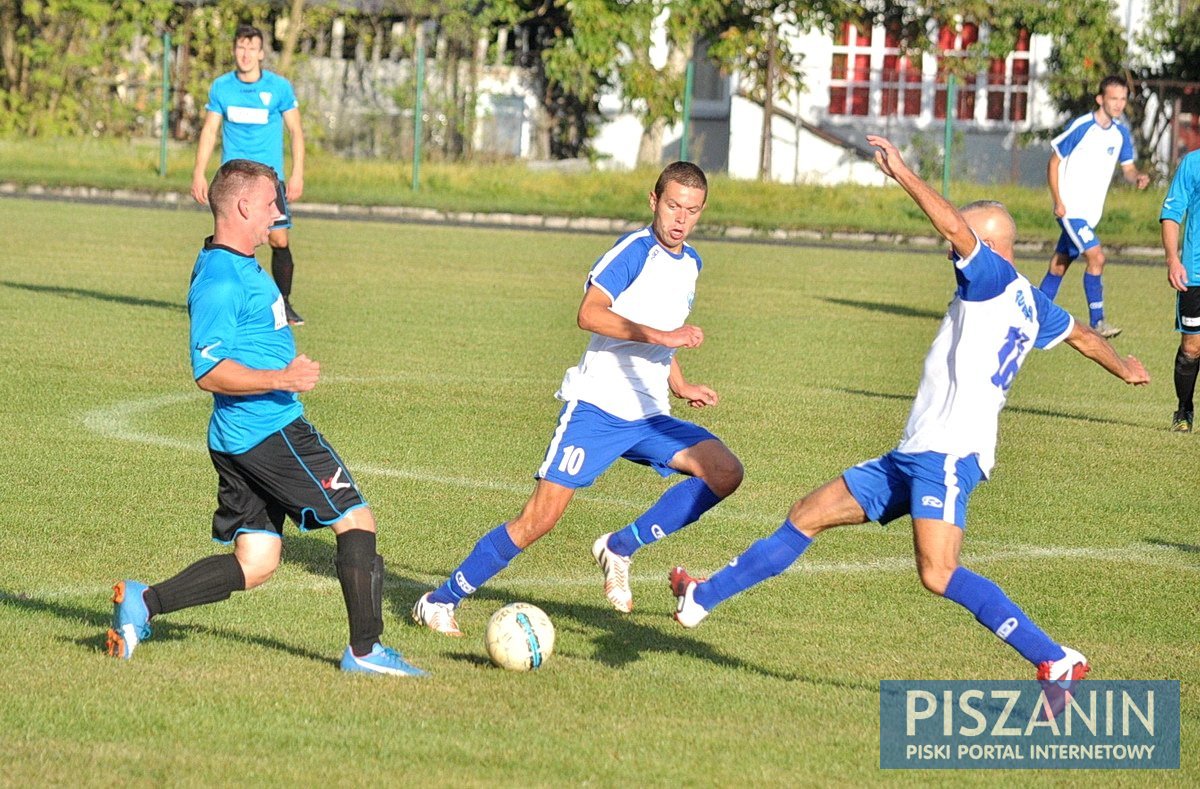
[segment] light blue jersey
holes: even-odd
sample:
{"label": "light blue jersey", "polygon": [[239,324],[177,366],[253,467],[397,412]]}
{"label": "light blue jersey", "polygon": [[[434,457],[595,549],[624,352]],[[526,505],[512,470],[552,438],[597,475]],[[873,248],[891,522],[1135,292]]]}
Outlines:
{"label": "light blue jersey", "polygon": [[1182,225],[1187,217],[1183,238],[1181,260],[1187,274],[1187,287],[1200,285],[1200,222],[1192,221],[1200,208],[1200,155],[1200,151],[1193,151],[1182,159],[1171,183],[1160,213],[1160,220],[1172,220]]}
{"label": "light blue jersey", "polygon": [[[191,357],[194,379],[199,380],[223,360],[229,359],[251,369],[270,370],[285,368],[296,356],[294,340],[286,318],[283,298],[271,277],[260,267],[255,258],[212,243],[209,237],[195,264],[188,296]],[[304,410],[295,392],[275,391],[260,395],[234,396],[214,394],[214,409],[209,427],[208,440],[211,449],[230,454],[242,454],[301,416]]]}
{"label": "light blue jersey", "polygon": [[290,81],[264,69],[259,80],[249,83],[239,80],[234,71],[215,79],[210,89],[207,110],[222,115],[222,163],[235,159],[247,159],[273,167],[279,178],[283,181],[283,114],[299,106]]}

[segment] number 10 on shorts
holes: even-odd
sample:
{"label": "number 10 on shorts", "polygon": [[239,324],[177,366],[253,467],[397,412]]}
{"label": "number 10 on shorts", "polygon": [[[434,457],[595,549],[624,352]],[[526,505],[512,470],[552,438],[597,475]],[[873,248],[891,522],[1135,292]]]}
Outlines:
{"label": "number 10 on shorts", "polygon": [[562,457],[557,470],[575,476],[581,469],[585,459],[585,452],[583,448],[569,445],[562,448]]}

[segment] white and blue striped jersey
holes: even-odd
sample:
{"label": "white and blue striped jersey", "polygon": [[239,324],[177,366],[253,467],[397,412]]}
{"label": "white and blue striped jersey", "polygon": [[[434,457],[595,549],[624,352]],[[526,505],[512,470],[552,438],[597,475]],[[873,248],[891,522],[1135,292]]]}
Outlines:
{"label": "white and blue striped jersey", "polygon": [[[703,262],[693,248],[685,244],[679,254],[673,254],[659,244],[650,227],[626,234],[595,263],[588,276],[584,289],[596,286],[612,299],[612,310],[628,320],[667,332],[683,326],[692,308],[696,283]],[[563,401],[580,400],[590,403],[619,418],[630,421],[670,413],[668,377],[675,350],[658,345],[614,338],[593,333],[579,364],[569,369],[556,396]]]}
{"label": "white and blue striped jersey", "polygon": [[1193,151],[1182,159],[1172,180],[1160,212],[1160,221],[1170,219],[1183,226],[1185,216],[1187,220],[1183,235],[1181,261],[1187,274],[1187,287],[1200,286],[1200,221],[1195,220],[1200,214],[1200,151]]}
{"label": "white and blue striped jersey", "polygon": [[1066,209],[1066,218],[1084,219],[1092,227],[1097,226],[1102,216],[1107,193],[1112,180],[1114,164],[1124,165],[1134,163],[1134,153],[1131,135],[1127,127],[1117,119],[1106,128],[1096,123],[1093,112],[1074,119],[1051,143],[1051,147],[1058,156],[1059,196]]}
{"label": "white and blue striped jersey", "polygon": [[[190,353],[194,379],[199,380],[225,358],[252,369],[272,370],[285,368],[296,356],[294,339],[286,318],[283,298],[270,275],[261,268],[255,258],[212,243],[210,236],[195,262],[188,295]],[[210,448],[224,453],[239,454],[251,449],[268,436],[301,416],[304,410],[296,392],[273,391],[264,394],[239,396],[214,394],[214,410],[209,424],[208,441]]]}
{"label": "white and blue striped jersey", "polygon": [[263,69],[260,79],[252,83],[242,82],[234,71],[218,77],[212,84],[206,109],[222,115],[222,163],[235,159],[247,159],[274,167],[279,178],[283,181],[283,114],[299,107],[290,81],[274,73]]}
{"label": "white and blue striped jersey", "polygon": [[1073,329],[1074,319],[1035,288],[1010,263],[980,241],[970,256],[955,261],[958,286],[924,363],[923,374],[898,451],[908,453],[935,451],[962,458],[974,453],[985,478],[994,464],[999,415],[1015,376],[1031,348],[1048,349],[1065,339]]}

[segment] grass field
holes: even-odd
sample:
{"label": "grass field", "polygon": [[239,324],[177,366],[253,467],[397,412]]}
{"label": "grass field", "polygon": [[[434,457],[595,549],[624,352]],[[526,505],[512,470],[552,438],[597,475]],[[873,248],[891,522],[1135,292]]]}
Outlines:
{"label": "grass field", "polygon": [[[102,655],[112,581],[125,576],[156,582],[215,549],[207,539],[216,479],[202,446],[209,401],[190,381],[184,296],[195,251],[210,227],[204,214],[0,199],[7,239],[0,249],[0,395],[7,483],[0,488],[0,623],[11,646],[0,652],[0,783],[167,785],[687,785],[1195,785],[1200,779],[1196,491],[1197,437],[1170,434],[1173,300],[1160,267],[1111,266],[1106,277],[1110,317],[1126,329],[1115,344],[1144,360],[1154,380],[1147,389],[1130,389],[1065,347],[1031,357],[1009,397],[994,476],[973,498],[964,562],[998,581],[1049,633],[1089,655],[1096,678],[1183,680],[1181,772],[879,772],[879,680],[1031,678],[1030,667],[956,606],[923,592],[912,569],[909,521],[849,528],[824,535],[792,571],[728,603],[695,632],[675,625],[665,574],[675,562],[708,573],[779,523],[793,499],[851,464],[891,448],[899,437],[925,352],[953,286],[941,255],[709,243],[693,319],[707,331],[705,345],[680,357],[689,376],[721,392],[719,407],[687,414],[718,433],[744,460],[748,476],[740,492],[681,535],[639,554],[634,565],[635,613],[620,616],[607,607],[589,549],[596,535],[632,520],[667,484],[642,467],[619,465],[577,498],[561,525],[461,609],[465,640],[448,640],[406,623],[412,600],[452,569],[482,532],[513,515],[524,501],[559,407],[551,394],[586,342],[573,320],[585,271],[610,242],[591,236],[304,220],[296,230],[298,347],[322,363],[323,382],[304,398],[310,417],[336,445],[373,503],[387,566],[385,639],[433,674],[421,681],[345,677],[335,668],[346,634],[329,532],[288,533],[283,566],[267,586],[221,604],[166,615],[129,664]],[[541,605],[558,625],[558,654],[537,674],[508,674],[487,665],[481,631],[493,610],[514,599]],[[1060,300],[1078,315],[1084,308],[1078,272],[1071,272]],[[1044,260],[1017,261],[1026,274],[1040,276]]]}

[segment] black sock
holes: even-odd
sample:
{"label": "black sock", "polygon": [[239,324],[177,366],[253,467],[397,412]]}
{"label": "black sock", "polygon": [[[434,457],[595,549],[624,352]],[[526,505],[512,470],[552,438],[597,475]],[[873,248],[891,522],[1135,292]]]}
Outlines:
{"label": "black sock", "polygon": [[235,591],[245,590],[245,576],[234,554],[217,554],[197,561],[170,579],[151,586],[144,597],[151,616],[227,599]]}
{"label": "black sock", "polygon": [[292,288],[294,265],[290,247],[285,246],[280,248],[272,248],[272,275],[278,288],[285,299],[289,299]]}
{"label": "black sock", "polygon": [[342,589],[348,614],[350,634],[350,646],[355,655],[360,656],[367,654],[379,640],[383,630],[382,608],[383,560],[376,552],[376,533],[357,529],[352,529],[337,535],[337,556],[335,562],[337,573]]}
{"label": "black sock", "polygon": [[1200,372],[1200,357],[1194,358],[1186,356],[1184,352],[1180,347],[1175,358],[1174,377],[1175,388],[1178,400],[1178,410],[1186,412],[1193,412],[1193,399],[1198,370]]}

